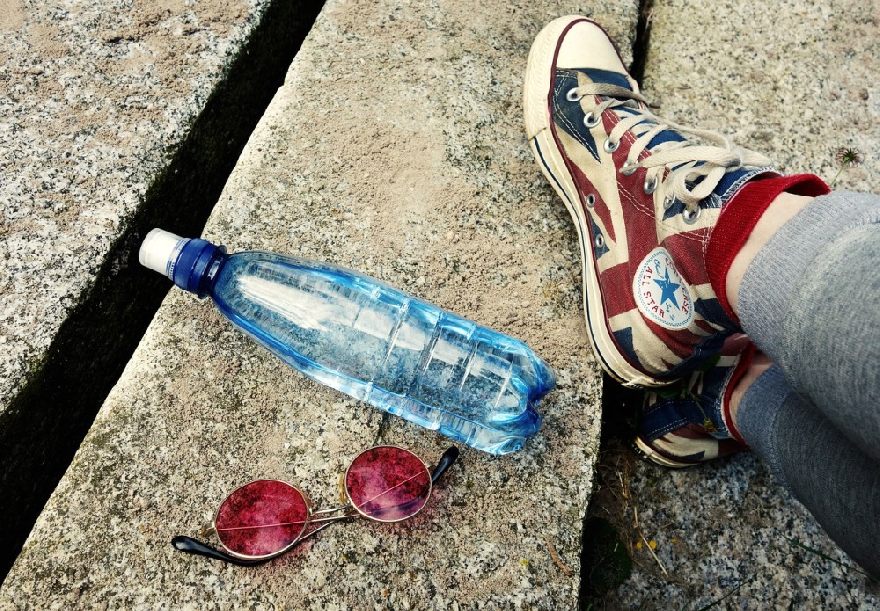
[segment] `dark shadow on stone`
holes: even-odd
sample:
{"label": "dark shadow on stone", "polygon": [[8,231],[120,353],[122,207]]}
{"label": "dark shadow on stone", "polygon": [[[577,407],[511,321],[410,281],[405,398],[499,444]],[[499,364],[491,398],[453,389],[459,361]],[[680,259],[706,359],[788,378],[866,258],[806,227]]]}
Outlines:
{"label": "dark shadow on stone", "polygon": [[0,579],[4,578],[18,554],[39,513],[71,461],[99,409],[143,335],[170,286],[167,280],[137,264],[137,250],[145,233],[157,226],[185,235],[199,235],[245,143],[286,75],[288,67],[324,2],[305,0],[277,0],[267,8],[249,39],[228,68],[221,83],[213,93],[164,173],[151,184],[137,213],[127,221],[124,230],[98,274],[94,285],[61,327],[43,362],[30,366],[31,376],[0,419]]}
{"label": "dark shadow on stone", "polygon": [[633,42],[632,53],[633,61],[629,71],[641,88],[645,73],[652,23],[652,12],[654,0],[640,0],[638,17],[636,29],[636,35]]}
{"label": "dark shadow on stone", "polygon": [[581,584],[580,601],[582,609],[595,608],[597,599],[601,599],[605,594],[614,590],[628,579],[632,570],[632,562],[626,547],[617,530],[609,521],[599,517],[591,517],[586,520],[583,531],[584,540],[590,542],[581,551]]}
{"label": "dark shadow on stone", "polygon": [[633,429],[633,423],[634,417],[643,400],[643,391],[623,386],[611,378],[607,374],[603,374],[602,415],[601,441],[604,446],[610,439],[618,439],[629,442]]}
{"label": "dark shadow on stone", "polygon": [[602,423],[599,456],[594,468],[595,480],[582,531],[581,562],[581,574],[579,596],[579,610],[605,609],[605,597],[629,578],[632,569],[631,550],[631,525],[627,524],[625,501],[620,497],[619,474],[622,465],[632,458],[629,446],[633,430],[633,418],[642,401],[642,391],[626,388],[604,374],[602,401]]}

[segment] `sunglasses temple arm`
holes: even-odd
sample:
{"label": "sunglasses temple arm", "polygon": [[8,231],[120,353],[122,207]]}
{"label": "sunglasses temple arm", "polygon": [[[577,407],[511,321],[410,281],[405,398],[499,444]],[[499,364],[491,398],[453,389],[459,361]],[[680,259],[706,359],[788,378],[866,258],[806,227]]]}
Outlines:
{"label": "sunglasses temple arm", "polygon": [[432,484],[437,482],[437,481],[455,462],[459,455],[459,451],[456,447],[452,446],[445,451],[434,468],[431,476]]}
{"label": "sunglasses temple arm", "polygon": [[[177,550],[188,554],[201,556],[241,566],[256,566],[269,561],[282,554],[277,554],[263,558],[250,560],[238,558],[191,537],[178,535],[171,539],[171,544]],[[318,517],[314,522],[323,523],[319,527],[298,539],[292,547],[287,549],[285,553],[313,535],[336,522],[356,517],[349,510],[350,506],[342,506],[314,512],[313,516],[343,511],[343,515],[328,517]]]}
{"label": "sunglasses temple arm", "polygon": [[241,566],[255,566],[271,560],[272,557],[252,560],[248,560],[237,558],[200,541],[190,537],[184,536],[175,536],[171,541],[172,546],[177,550],[188,554],[197,555]]}
{"label": "sunglasses temple arm", "polygon": [[[185,553],[222,561],[240,566],[256,566],[274,559],[275,555],[265,558],[250,560],[237,558],[196,539],[185,536],[175,536],[171,542],[173,547],[177,550]],[[298,539],[294,545],[285,551],[289,551],[322,530],[338,521],[349,519],[349,516],[341,516],[327,521],[317,528]]]}

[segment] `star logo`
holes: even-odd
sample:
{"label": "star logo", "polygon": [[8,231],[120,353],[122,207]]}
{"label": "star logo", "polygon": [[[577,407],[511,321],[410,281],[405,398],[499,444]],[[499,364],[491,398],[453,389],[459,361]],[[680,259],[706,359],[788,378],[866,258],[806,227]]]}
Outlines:
{"label": "star logo", "polygon": [[653,282],[657,284],[661,289],[660,304],[663,305],[667,300],[672,302],[675,307],[680,308],[675,294],[681,285],[670,280],[669,271],[668,266],[665,271],[665,278],[653,279]]}
{"label": "star logo", "polygon": [[637,308],[647,320],[667,329],[676,330],[687,328],[694,318],[694,309],[690,289],[684,278],[678,273],[673,260],[668,251],[662,247],[657,247],[646,256],[639,265],[633,278],[633,294]]}

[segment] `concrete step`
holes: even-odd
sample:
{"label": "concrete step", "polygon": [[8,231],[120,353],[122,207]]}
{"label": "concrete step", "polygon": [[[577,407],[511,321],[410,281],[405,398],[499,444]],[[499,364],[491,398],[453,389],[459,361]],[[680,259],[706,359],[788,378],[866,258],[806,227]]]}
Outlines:
{"label": "concrete step", "polygon": [[4,208],[0,226],[0,445],[0,577],[6,572],[39,511],[60,477],[163,297],[167,286],[132,264],[132,253],[144,232],[156,224],[173,224],[192,232],[199,232],[240,150],[275,89],[320,4],[288,0],[257,0],[235,3],[198,2],[135,3],[119,0],[77,3],[55,1],[32,3],[8,0],[0,8],[0,199]]}
{"label": "concrete step", "polygon": [[[276,477],[301,483],[319,506],[335,503],[337,475],[354,455],[377,442],[401,444],[433,461],[449,442],[307,380],[233,330],[208,304],[176,290],[168,295],[39,520],[0,592],[0,603],[50,600],[60,607],[245,606],[299,608],[439,608],[478,607],[574,608],[578,597],[581,524],[590,491],[598,442],[600,377],[587,344],[581,310],[578,246],[568,215],[535,166],[525,140],[520,107],[522,76],[531,40],[548,20],[584,7],[550,0],[416,3],[366,0],[328,2],[239,160],[204,233],[234,250],[257,248],[286,252],[355,268],[528,342],[557,369],[560,384],[541,409],[547,418],[541,433],[520,453],[496,459],[469,449],[436,491],[427,510],[408,525],[354,523],[329,529],[294,553],[257,570],[245,570],[177,553],[168,544],[173,534],[202,534],[224,493],[253,478]],[[588,7],[629,50],[637,17],[636,2],[603,1]]]}
{"label": "concrete step", "polygon": [[[880,68],[877,3],[843,0],[832,4],[809,0],[788,0],[759,6],[746,0],[707,3],[696,0],[655,0],[645,76],[646,96],[660,103],[659,115],[687,124],[719,130],[732,136],[735,142],[768,154],[785,172],[816,172],[831,182],[841,169],[837,151],[846,147],[860,152],[863,165],[842,168],[835,187],[877,192],[880,169],[880,92],[876,77]],[[880,592],[852,567],[853,563],[827,536],[816,522],[777,482],[753,455],[741,455],[729,461],[672,473],[638,462],[623,474],[632,504],[624,520],[630,533],[634,509],[644,536],[655,541],[659,564],[644,545],[634,553],[636,571],[605,603],[611,608],[680,608],[685,600],[696,609],[725,597],[722,606],[741,609],[768,608],[873,608],[880,605]]]}

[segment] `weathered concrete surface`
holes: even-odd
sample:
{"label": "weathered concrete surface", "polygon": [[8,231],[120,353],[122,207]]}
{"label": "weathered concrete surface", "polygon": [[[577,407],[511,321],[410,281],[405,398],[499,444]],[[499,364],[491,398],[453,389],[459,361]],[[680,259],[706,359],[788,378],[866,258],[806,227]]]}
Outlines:
{"label": "weathered concrete surface", "polygon": [[[846,0],[833,3],[805,0],[788,0],[761,7],[744,0],[713,2],[657,0],[652,10],[653,23],[646,69],[646,94],[663,105],[659,113],[681,122],[726,131],[739,143],[767,153],[789,172],[815,171],[830,181],[840,168],[835,156],[840,147],[856,148],[864,158],[864,165],[841,172],[836,186],[876,192],[880,189],[880,86],[876,83],[880,67],[880,3]],[[643,533],[657,542],[656,554],[669,574],[665,575],[644,547],[637,555],[639,571],[619,588],[608,605],[632,608],[679,608],[685,600],[695,609],[730,593],[720,606],[732,608],[874,608],[880,604],[880,592],[860,575],[797,545],[805,545],[848,565],[853,565],[801,506],[778,485],[754,456],[741,456],[727,463],[673,473],[637,462],[629,488]]]}
{"label": "weathered concrete surface", "polygon": [[[728,461],[691,470],[671,472],[629,456],[629,470],[621,470],[629,495],[629,505],[621,532],[633,545],[634,574],[604,601],[608,608],[647,609],[688,608],[699,609],[727,595],[718,608],[745,609],[876,609],[880,604],[880,588],[858,572],[857,567],[825,534],[803,506],[777,484],[769,470],[751,453]],[[656,561],[639,536],[656,543]]]}
{"label": "weathered concrete surface", "polygon": [[202,533],[223,493],[254,477],[280,477],[302,483],[320,506],[336,500],[336,476],[357,452],[381,440],[413,448],[431,461],[449,442],[304,379],[235,331],[210,306],[178,291],[169,295],[39,520],[0,593],[4,604],[51,601],[56,606],[240,606],[300,608],[573,608],[577,598],[581,522],[589,493],[598,440],[600,379],[587,344],[581,312],[577,242],[568,217],[533,162],[523,134],[520,103],[521,81],[529,46],[544,23],[565,12],[592,12],[629,49],[636,18],[636,3],[606,2],[582,6],[548,1],[411,2],[360,0],[329,2],[290,69],[288,77],[247,146],[207,226],[206,234],[236,250],[259,247],[355,267],[485,324],[525,339],[557,369],[560,386],[541,407],[547,419],[541,432],[521,453],[496,459],[469,449],[439,488],[427,511],[407,525],[348,524],[327,530],[297,553],[255,570],[240,569],[176,553],[167,542],[176,533]]}
{"label": "weathered concrete surface", "polygon": [[151,182],[167,169],[172,154],[221,78],[232,54],[242,45],[268,1],[187,4],[183,2],[135,3],[112,0],[95,3],[40,2],[24,5],[18,0],[3,0],[0,25],[0,199],[3,203],[0,249],[0,381],[0,413],[4,410],[36,371],[65,318],[92,285],[102,263],[140,205]]}
{"label": "weathered concrete surface", "polygon": [[880,136],[880,87],[876,79],[880,66],[880,3],[876,0],[841,0],[831,3],[814,0],[781,0],[760,9],[746,0],[724,0],[708,3],[691,0],[655,0],[651,13],[652,23],[644,90],[660,106],[659,115],[727,133],[739,144],[767,153],[784,172],[814,172],[831,182],[841,166],[835,156],[841,147],[860,151],[864,164],[841,172],[834,187],[876,192],[879,188],[880,158],[877,147]]}
{"label": "weathered concrete surface", "polygon": [[271,0],[130,2],[118,0],[85,3],[0,1],[0,384],[0,550],[0,578],[6,572],[39,511],[60,477],[164,295],[163,281],[131,270],[131,250],[152,224],[173,224],[199,231],[233,163],[282,77],[317,8],[307,0]]}

